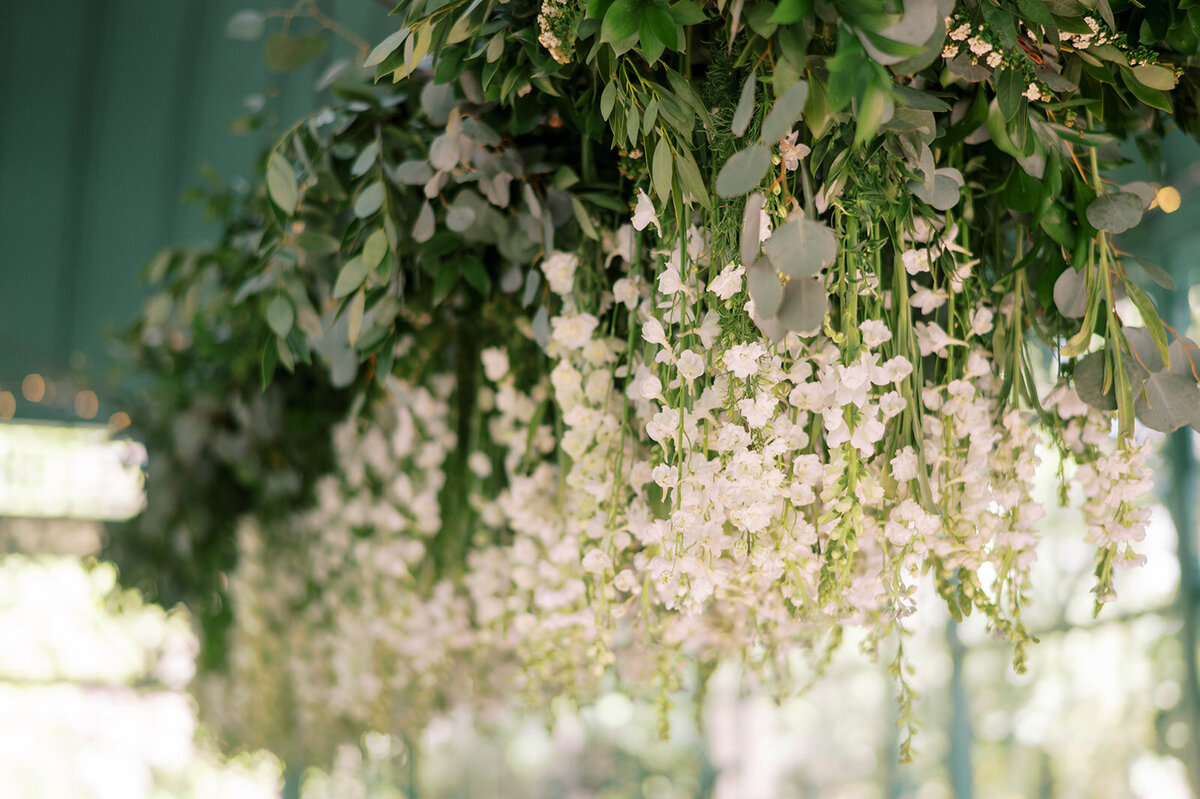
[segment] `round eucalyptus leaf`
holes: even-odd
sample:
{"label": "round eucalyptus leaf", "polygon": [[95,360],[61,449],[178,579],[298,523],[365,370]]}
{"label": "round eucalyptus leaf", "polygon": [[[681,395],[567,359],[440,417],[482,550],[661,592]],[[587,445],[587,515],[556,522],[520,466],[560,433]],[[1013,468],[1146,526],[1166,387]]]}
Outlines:
{"label": "round eucalyptus leaf", "polygon": [[824,321],[828,306],[828,300],[823,281],[815,276],[790,279],[785,287],[783,301],[777,315],[781,323],[790,330],[805,333],[819,330]]}
{"label": "round eucalyptus leaf", "polygon": [[941,20],[942,16],[935,0],[907,0],[904,4],[904,13],[900,20],[877,33],[881,36],[895,42],[912,45],[924,45],[935,32],[937,25]]}
{"label": "round eucalyptus leaf", "polygon": [[759,257],[746,269],[747,279],[747,285],[750,296],[754,301],[757,314],[761,317],[773,316],[779,309],[783,299],[784,292],[778,272],[767,257]]}
{"label": "round eucalyptus leaf", "polygon": [[1074,373],[1075,389],[1081,400],[1091,406],[1101,410],[1112,411],[1117,409],[1115,385],[1110,385],[1106,394],[1102,393],[1104,388],[1105,352],[1101,350],[1084,356],[1077,362]]}
{"label": "round eucalyptus leaf", "polygon": [[439,84],[431,81],[422,88],[420,96],[420,103],[422,108],[434,124],[445,125],[457,101],[453,85]]}
{"label": "round eucalyptus leaf", "polygon": [[837,242],[833,232],[822,223],[807,218],[793,217],[776,229],[765,245],[766,254],[777,269],[793,278],[814,276],[832,264],[837,255]]}
{"label": "round eucalyptus leaf", "polygon": [[759,184],[771,166],[770,152],[764,147],[758,144],[752,144],[744,149],[732,155],[721,168],[716,181],[716,190],[719,196],[727,198],[744,195]]}
{"label": "round eucalyptus leaf", "polygon": [[963,182],[961,174],[957,170],[949,169],[937,169],[932,184],[914,180],[909,182],[909,189],[914,195],[934,208],[941,211],[949,210],[958,203]]}
{"label": "round eucalyptus leaf", "polygon": [[1135,388],[1148,373],[1158,372],[1165,367],[1157,345],[1147,328],[1122,327],[1121,332],[1137,357],[1132,357],[1127,354],[1125,359],[1130,369]]}
{"label": "round eucalyptus leaf", "polygon": [[743,264],[749,265],[758,257],[761,243],[760,239],[761,213],[765,203],[765,198],[763,194],[756,192],[748,195],[743,215],[740,239],[740,253]]}
{"label": "round eucalyptus leaf", "polygon": [[1115,233],[1121,233],[1135,226],[1141,220],[1144,208],[1141,197],[1136,194],[1128,192],[1119,192],[1098,196],[1086,209],[1087,220],[1095,228]]}
{"label": "round eucalyptus leaf", "polygon": [[1086,275],[1082,272],[1078,272],[1069,265],[1054,283],[1053,296],[1054,302],[1059,311],[1067,318],[1081,318],[1085,315],[1088,303],[1088,298],[1086,286]]}
{"label": "round eucalyptus leaf", "polygon": [[1191,423],[1196,417],[1200,404],[1200,387],[1193,377],[1169,372],[1156,372],[1147,378],[1140,391],[1135,394],[1135,411],[1138,419],[1149,428],[1162,432],[1171,432]]}
{"label": "round eucalyptus leaf", "polygon": [[781,323],[777,315],[763,318],[761,317],[755,320],[755,324],[759,329],[768,339],[777,344],[782,341],[789,331],[787,327]]}
{"label": "round eucalyptus leaf", "polygon": [[1172,341],[1168,348],[1169,365],[1167,371],[1173,373],[1191,376],[1195,379],[1200,377],[1200,345],[1186,337],[1178,337]]}
{"label": "round eucalyptus leaf", "polygon": [[1143,209],[1148,209],[1156,196],[1155,190],[1149,183],[1142,181],[1136,181],[1122,185],[1121,192],[1134,194],[1142,200],[1143,205]]}

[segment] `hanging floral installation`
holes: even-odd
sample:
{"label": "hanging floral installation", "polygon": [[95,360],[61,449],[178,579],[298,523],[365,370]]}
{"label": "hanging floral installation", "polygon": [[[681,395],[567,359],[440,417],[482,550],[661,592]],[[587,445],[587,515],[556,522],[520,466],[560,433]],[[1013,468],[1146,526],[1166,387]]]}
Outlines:
{"label": "hanging floral installation", "polygon": [[[350,67],[330,80],[338,101],[294,125],[265,158],[265,184],[244,195],[214,194],[227,234],[214,249],[166,252],[151,268],[162,289],[129,340],[141,364],[160,373],[144,422],[151,444],[190,436],[191,449],[164,454],[177,481],[128,541],[189,537],[229,581],[182,580],[176,591],[206,604],[212,671],[202,689],[243,739],[318,758],[361,729],[412,729],[438,708],[586,698],[607,685],[656,700],[664,711],[682,681],[733,658],[774,694],[799,690],[798,652],[819,664],[849,626],[892,663],[904,719],[911,724],[903,632],[927,578],[955,618],[977,613],[1013,645],[1018,670],[1034,640],[1021,621],[1042,510],[1031,497],[1041,455],[1060,457],[1059,480],[1079,486],[1096,562],[1096,610],[1116,596],[1117,570],[1138,565],[1151,475],[1134,424],[1162,431],[1200,425],[1200,351],[1159,319],[1145,279],[1173,288],[1161,268],[1120,249],[1117,237],[1153,208],[1154,188],[1105,179],[1129,141],[1151,156],[1168,123],[1196,133],[1196,9],[1074,0],[697,2],[654,0],[404,0],[394,30],[365,59],[366,81]],[[292,67],[313,56],[287,28],[267,42]]]}

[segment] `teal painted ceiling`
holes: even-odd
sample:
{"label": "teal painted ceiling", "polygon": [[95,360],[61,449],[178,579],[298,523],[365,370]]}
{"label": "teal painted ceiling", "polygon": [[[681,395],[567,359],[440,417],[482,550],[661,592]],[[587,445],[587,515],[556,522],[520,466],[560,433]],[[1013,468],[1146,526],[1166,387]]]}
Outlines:
{"label": "teal painted ceiling", "polygon": [[[0,390],[16,395],[18,416],[71,418],[73,392],[88,383],[100,395],[102,416],[106,410],[103,371],[107,330],[129,323],[142,303],[141,272],[154,253],[169,244],[203,241],[212,234],[198,207],[181,202],[186,190],[202,183],[208,168],[227,181],[250,176],[255,156],[270,143],[279,126],[244,135],[231,133],[230,124],[246,113],[248,96],[263,96],[283,126],[312,110],[323,99],[312,89],[317,78],[335,59],[353,54],[352,45],[335,40],[322,59],[302,71],[281,76],[266,69],[261,43],[227,38],[224,25],[237,10],[291,7],[291,0],[79,0],[52,4],[41,0],[1,0],[0,5]],[[371,0],[323,0],[318,7],[367,39],[378,39],[393,29],[385,6]],[[21,379],[31,371],[53,378],[60,389],[55,402],[35,404],[21,401]],[[72,375],[92,374],[87,380],[71,380]]]}

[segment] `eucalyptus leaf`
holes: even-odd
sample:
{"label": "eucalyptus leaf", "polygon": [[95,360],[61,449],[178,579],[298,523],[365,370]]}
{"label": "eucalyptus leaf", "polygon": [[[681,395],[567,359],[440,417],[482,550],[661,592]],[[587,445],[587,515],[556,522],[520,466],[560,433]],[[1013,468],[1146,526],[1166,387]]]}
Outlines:
{"label": "eucalyptus leaf", "polygon": [[756,71],[751,70],[744,82],[732,120],[731,129],[735,136],[744,136],[753,115],[755,104],[757,81]]}
{"label": "eucalyptus leaf", "polygon": [[392,171],[397,182],[407,185],[423,185],[433,178],[434,172],[429,162],[424,160],[407,160],[402,162]]}
{"label": "eucalyptus leaf", "polygon": [[837,240],[832,230],[822,223],[794,215],[774,230],[764,246],[767,256],[778,270],[793,278],[810,277],[818,274],[833,263],[837,256]]}
{"label": "eucalyptus leaf", "polygon": [[1093,227],[1113,233],[1121,233],[1137,225],[1140,221],[1144,210],[1142,200],[1138,195],[1127,192],[1118,192],[1100,195],[1087,206],[1086,213],[1087,220]]}
{"label": "eucalyptus leaf", "polygon": [[764,147],[758,144],[752,144],[744,149],[733,154],[725,163],[718,174],[716,182],[716,191],[719,196],[726,198],[740,196],[747,193],[758,185],[771,167],[771,153]]}
{"label": "eucalyptus leaf", "polygon": [[784,289],[783,300],[777,315],[780,322],[790,330],[802,333],[807,333],[819,330],[823,323],[828,307],[828,299],[822,278],[817,277],[804,277],[790,279]]}
{"label": "eucalyptus leaf", "polygon": [[474,222],[476,217],[475,211],[471,207],[461,204],[451,205],[446,214],[446,224],[448,228],[458,233],[462,233],[468,230]]}
{"label": "eucalyptus leaf", "polygon": [[1086,275],[1068,266],[1059,276],[1054,285],[1053,294],[1054,303],[1064,317],[1073,319],[1081,318],[1085,315],[1089,300],[1086,283]]}
{"label": "eucalyptus leaf", "polygon": [[333,297],[338,299],[348,296],[359,289],[364,281],[371,266],[370,267],[362,256],[355,256],[347,261],[339,272],[334,286]]}
{"label": "eucalyptus leaf", "polygon": [[1148,377],[1135,397],[1135,409],[1138,419],[1149,428],[1162,432],[1172,432],[1191,423],[1200,409],[1200,387],[1192,376],[1166,372],[1156,372]]}
{"label": "eucalyptus leaf", "polygon": [[777,144],[801,117],[808,97],[809,88],[807,82],[799,81],[790,86],[776,101],[763,123],[761,135],[764,142],[770,146]]}
{"label": "eucalyptus leaf", "polygon": [[773,317],[779,309],[783,299],[784,290],[778,270],[773,266],[769,259],[764,256],[758,258],[746,268],[747,286],[750,296],[754,301],[757,314],[761,317]]}
{"label": "eucalyptus leaf", "polygon": [[1074,372],[1074,383],[1077,394],[1085,403],[1100,410],[1113,411],[1117,409],[1116,393],[1113,385],[1109,385],[1105,391],[1106,354],[1103,349],[1084,356],[1077,361]]}
{"label": "eucalyptus leaf", "polygon": [[747,197],[744,210],[740,238],[740,255],[743,264],[751,264],[757,259],[760,249],[761,214],[765,204],[765,198],[762,193],[754,192]]}

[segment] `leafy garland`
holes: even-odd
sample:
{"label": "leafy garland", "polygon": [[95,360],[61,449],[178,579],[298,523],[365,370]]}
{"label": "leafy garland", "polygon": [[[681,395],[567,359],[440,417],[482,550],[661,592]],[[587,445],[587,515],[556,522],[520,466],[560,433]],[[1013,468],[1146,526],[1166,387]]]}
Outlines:
{"label": "leafy garland", "polygon": [[[375,83],[344,75],[334,86],[342,100],[294,126],[265,160],[266,186],[229,215],[226,241],[198,259],[172,254],[169,290],[151,305],[135,339],[164,368],[199,376],[222,407],[277,401],[287,422],[245,446],[278,459],[294,429],[320,437],[349,409],[333,440],[334,477],[318,478],[330,462],[297,452],[291,499],[319,479],[315,509],[280,513],[262,481],[209,528],[231,569],[233,519],[244,514],[232,587],[234,647],[227,677],[214,676],[215,693],[277,698],[266,713],[292,715],[242,732],[251,738],[270,728],[312,757],[329,746],[322,734],[415,722],[439,706],[566,693],[582,698],[607,681],[656,693],[664,712],[690,661],[708,669],[725,656],[745,659],[771,691],[794,691],[794,647],[836,643],[845,624],[866,627],[872,647],[891,647],[904,717],[911,724],[900,635],[925,573],[956,617],[977,610],[1015,644],[1018,669],[1031,638],[1020,621],[1041,510],[1029,498],[1039,443],[1050,442],[1090,499],[1083,509],[1097,553],[1096,609],[1114,596],[1114,568],[1133,565],[1149,513],[1136,502],[1150,487],[1133,420],[1160,431],[1200,425],[1197,346],[1163,324],[1113,237],[1136,225],[1154,201],[1149,185],[1114,186],[1102,176],[1128,138],[1150,153],[1169,121],[1197,134],[1194,11],[1166,3],[1125,7],[1075,2],[691,2],[401,2],[399,29],[365,57]],[[222,359],[265,339],[253,376]],[[1054,352],[1054,390],[1039,393],[1036,358]],[[265,671],[244,653],[276,647]],[[1122,297],[1136,308],[1142,327],[1121,319]],[[302,407],[319,408],[315,426],[296,425]],[[172,505],[194,530],[196,512],[185,500]],[[347,726],[314,731],[314,719],[335,717]],[[1141,272],[1170,283],[1155,265],[1139,260]],[[276,644],[263,641],[262,629],[285,628]],[[163,413],[189,402],[175,389]],[[162,517],[142,525],[165,538]]]}

